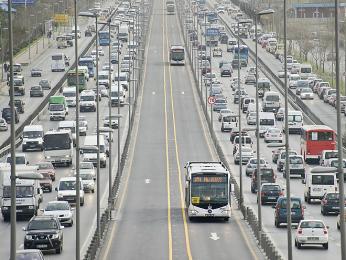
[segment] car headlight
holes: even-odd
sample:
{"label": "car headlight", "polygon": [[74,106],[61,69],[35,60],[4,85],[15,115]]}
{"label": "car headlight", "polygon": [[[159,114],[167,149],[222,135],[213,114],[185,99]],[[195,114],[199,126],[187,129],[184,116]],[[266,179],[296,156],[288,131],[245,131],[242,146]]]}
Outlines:
{"label": "car headlight", "polygon": [[70,157],[70,155],[65,155],[66,158]]}
{"label": "car headlight", "polygon": [[28,206],[28,209],[34,209],[34,206]]}
{"label": "car headlight", "polygon": [[25,238],[27,240],[32,240],[32,236],[30,235],[26,235]]}
{"label": "car headlight", "polygon": [[24,140],[23,139],[22,144],[26,144],[26,142],[28,141]]}
{"label": "car headlight", "polygon": [[57,197],[59,198],[63,198],[63,194],[58,194]]}
{"label": "car headlight", "polygon": [[50,156],[46,156],[46,159],[50,159],[52,157]]}
{"label": "car headlight", "polygon": [[39,144],[43,144],[43,140],[39,140],[38,142]]}
{"label": "car headlight", "polygon": [[59,238],[59,234],[53,234],[51,238],[54,239],[58,239]]}
{"label": "car headlight", "polygon": [[6,206],[2,208],[2,210],[6,210],[10,209]]}

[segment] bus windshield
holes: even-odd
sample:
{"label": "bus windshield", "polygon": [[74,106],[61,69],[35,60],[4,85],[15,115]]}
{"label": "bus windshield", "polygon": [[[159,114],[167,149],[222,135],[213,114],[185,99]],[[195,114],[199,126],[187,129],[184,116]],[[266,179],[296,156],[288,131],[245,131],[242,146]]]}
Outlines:
{"label": "bus windshield", "polygon": [[333,141],[334,139],[334,133],[331,131],[324,132],[310,131],[312,132],[308,132],[308,140],[313,141]]}
{"label": "bus windshield", "polygon": [[175,61],[177,61],[184,60],[184,50],[182,49],[172,49],[171,52],[171,59]]}
{"label": "bus windshield", "polygon": [[303,120],[302,116],[300,115],[288,115],[288,122],[302,122]]}
{"label": "bus windshield", "polygon": [[312,184],[315,185],[334,185],[334,175],[313,175],[312,178]]}
{"label": "bus windshield", "polygon": [[196,176],[192,177],[191,186],[191,200],[192,204],[198,206],[201,204],[228,204],[228,185],[227,176],[208,176],[202,175],[204,176]]}
{"label": "bus windshield", "polygon": [[45,135],[44,138],[44,149],[47,150],[63,150],[70,149],[71,147],[71,142],[70,137],[68,133],[63,133],[65,134],[53,134]]}
{"label": "bus windshield", "polygon": [[[16,186],[16,197],[19,198],[25,198],[32,197],[33,195],[33,186]],[[3,197],[6,198],[10,198],[11,196],[11,187],[9,186],[4,186],[3,189]]]}

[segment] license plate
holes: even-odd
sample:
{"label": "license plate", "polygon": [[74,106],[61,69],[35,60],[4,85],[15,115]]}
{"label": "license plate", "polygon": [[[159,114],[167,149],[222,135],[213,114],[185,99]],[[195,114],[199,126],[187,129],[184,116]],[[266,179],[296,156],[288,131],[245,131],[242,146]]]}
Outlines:
{"label": "license plate", "polygon": [[214,217],[214,214],[205,214],[205,217]]}
{"label": "license plate", "polygon": [[268,197],[268,199],[273,200],[271,199],[276,199],[276,197]]}
{"label": "license plate", "polygon": [[291,213],[292,215],[296,215],[296,212],[292,211]]}
{"label": "license plate", "polygon": [[307,239],[311,241],[316,241],[320,239],[317,237],[308,237]]}
{"label": "license plate", "polygon": [[331,207],[334,209],[339,209],[339,207]]}
{"label": "license plate", "polygon": [[39,248],[47,248],[47,245],[45,244],[40,244],[35,247]]}
{"label": "license plate", "polygon": [[17,209],[16,212],[18,213],[19,211],[19,213],[24,211],[20,209]]}

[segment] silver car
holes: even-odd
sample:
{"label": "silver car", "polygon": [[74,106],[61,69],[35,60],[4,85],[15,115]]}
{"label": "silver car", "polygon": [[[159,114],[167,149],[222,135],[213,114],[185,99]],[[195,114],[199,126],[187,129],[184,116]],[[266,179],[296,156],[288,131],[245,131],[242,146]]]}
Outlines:
{"label": "silver car", "polygon": [[[251,158],[248,162],[246,166],[246,176],[251,176],[254,171],[257,167],[257,158]],[[260,158],[260,170],[263,167],[265,167],[269,164],[262,158]]]}

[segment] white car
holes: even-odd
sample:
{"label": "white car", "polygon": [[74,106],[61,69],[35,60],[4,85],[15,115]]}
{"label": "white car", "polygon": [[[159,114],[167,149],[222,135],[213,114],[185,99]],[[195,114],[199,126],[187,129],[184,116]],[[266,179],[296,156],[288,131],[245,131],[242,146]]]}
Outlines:
{"label": "white car", "polygon": [[247,116],[247,124],[250,125],[256,125],[256,112],[249,112]]}
{"label": "white car", "polygon": [[313,100],[314,98],[314,94],[312,90],[313,89],[306,87],[308,88],[302,88],[300,93],[300,97],[302,100],[305,99],[309,99]]}
{"label": "white car", "polygon": [[304,244],[313,245],[322,245],[324,249],[328,249],[328,228],[322,220],[301,220],[298,226],[295,239],[295,245],[299,250]]}
{"label": "white car", "polygon": [[73,212],[68,202],[66,201],[50,201],[45,208],[46,209],[40,210],[42,211],[44,216],[52,216],[57,217],[62,225],[67,224],[68,226],[72,226],[73,224]]}
{"label": "white car", "polygon": [[85,192],[90,192],[94,193],[95,189],[95,183],[96,177],[95,168],[92,162],[81,162],[79,167],[80,171],[80,177],[83,181],[83,188]]}
{"label": "white car", "polygon": [[231,112],[231,110],[229,109],[222,109],[219,111],[218,120],[220,123],[222,119],[223,114],[224,115],[232,113]]}
{"label": "white car", "polygon": [[[248,161],[252,158],[254,154],[252,148],[251,148],[247,146],[242,146],[242,164],[247,164]],[[240,162],[240,152],[238,148],[236,152],[234,155],[234,163],[238,165]]]}
{"label": "white car", "polygon": [[111,65],[110,67],[109,64],[104,64],[102,67],[102,71],[109,71],[110,68],[111,72],[115,71],[114,70],[113,66]]}
{"label": "white car", "polygon": [[[285,76],[285,71],[283,70],[279,70],[277,75],[278,75],[279,78],[284,78]],[[287,77],[289,77],[290,73],[291,72],[287,71]]]}
{"label": "white car", "polygon": [[107,87],[104,85],[99,85],[99,92],[102,98],[103,97],[108,97],[109,95]]}
{"label": "white car", "polygon": [[281,130],[277,128],[269,128],[264,135],[264,140],[266,143],[271,142],[277,142],[282,143],[283,141],[283,135]]}
{"label": "white car", "polygon": [[94,61],[95,63],[96,61],[96,50],[92,50],[90,54]]}
{"label": "white car", "polygon": [[104,117],[103,126],[106,127],[112,127],[110,128],[114,129],[118,128],[119,121],[117,116],[112,115],[110,120],[108,115]]}
{"label": "white car", "polygon": [[[248,162],[246,166],[246,176],[251,176],[253,172],[254,172],[257,167],[257,158],[251,158]],[[266,159],[260,158],[260,170],[263,167],[267,167],[268,163],[264,160]]]}
{"label": "white car", "polygon": [[0,118],[0,131],[7,131],[8,129],[8,125],[6,121],[4,120],[6,119]]}
{"label": "white car", "polygon": [[101,46],[98,47],[98,52],[99,56],[104,56],[105,54]]}

